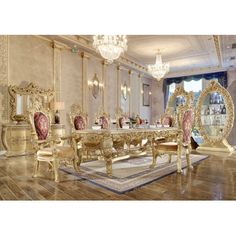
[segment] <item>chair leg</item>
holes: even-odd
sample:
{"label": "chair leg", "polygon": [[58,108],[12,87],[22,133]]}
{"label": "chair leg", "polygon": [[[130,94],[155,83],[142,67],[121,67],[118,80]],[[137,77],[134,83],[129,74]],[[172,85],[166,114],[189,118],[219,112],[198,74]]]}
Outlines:
{"label": "chair leg", "polygon": [[190,153],[191,151],[191,147],[189,144],[186,150],[186,155],[187,165],[189,169],[193,169],[193,167],[191,163]]}
{"label": "chair leg", "polygon": [[34,168],[33,177],[36,178],[37,176],[38,171],[39,167],[39,161],[36,159],[34,164]]}
{"label": "chair leg", "polygon": [[59,182],[59,173],[58,172],[59,164],[57,159],[54,159],[53,164],[55,178],[55,182]]}
{"label": "chair leg", "polygon": [[177,173],[182,173],[183,172],[182,169],[182,162],[181,158],[182,152],[182,144],[179,144],[178,146],[177,161]]}
{"label": "chair leg", "polygon": [[169,159],[168,162],[171,163],[172,155],[173,154],[167,154],[169,155]]}
{"label": "chair leg", "polygon": [[157,151],[153,151],[152,153],[153,157],[153,160],[151,166],[150,164],[150,168],[154,168],[156,166],[156,162],[158,154],[158,152]]}

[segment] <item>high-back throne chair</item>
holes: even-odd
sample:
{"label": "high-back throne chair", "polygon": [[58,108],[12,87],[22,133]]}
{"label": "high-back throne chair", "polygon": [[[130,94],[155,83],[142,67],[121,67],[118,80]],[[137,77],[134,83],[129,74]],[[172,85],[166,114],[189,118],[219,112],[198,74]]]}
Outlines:
{"label": "high-back throne chair", "polygon": [[[194,112],[193,108],[190,104],[186,104],[178,107],[178,111],[177,115],[178,119],[178,126],[181,130],[182,128],[183,136],[181,142],[181,155],[182,153],[182,149],[183,147],[186,151],[186,155],[187,163],[189,168],[192,168],[190,156],[191,150],[191,136],[192,128],[194,120]],[[157,156],[159,156],[163,154],[168,154],[169,156],[169,162],[171,162],[171,158],[173,154],[178,154],[178,144],[176,139],[175,141],[171,140],[161,141],[157,140],[153,140],[153,145],[152,149],[153,155],[153,161],[151,167],[155,167],[156,163]],[[178,161],[182,161],[180,160],[177,161],[178,168],[178,172],[182,171],[180,167],[182,163],[178,163]]]}
{"label": "high-back throne chair", "polygon": [[[62,137],[60,138],[51,136],[51,118],[50,114],[48,110],[44,109],[40,101],[36,96],[32,96],[31,100],[31,104],[28,110],[29,120],[31,127],[31,139],[35,153],[35,163],[33,177],[38,177],[39,163],[42,162],[47,162],[54,172],[54,177],[56,182],[59,182],[59,173],[58,171],[60,164],[65,163],[63,164],[72,163],[75,169],[77,170],[77,164],[78,160],[77,151],[77,147],[75,139],[73,136]],[[59,145],[61,142],[61,140],[67,140],[68,144]]]}

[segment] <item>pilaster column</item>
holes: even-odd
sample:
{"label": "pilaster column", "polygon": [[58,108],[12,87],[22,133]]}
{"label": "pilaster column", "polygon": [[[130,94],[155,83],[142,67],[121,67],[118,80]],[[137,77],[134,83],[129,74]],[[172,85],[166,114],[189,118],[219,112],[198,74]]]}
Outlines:
{"label": "pilaster column", "polygon": [[82,52],[81,54],[82,62],[82,84],[81,88],[82,100],[82,110],[88,112],[88,81],[88,61],[89,57],[86,53]]}
{"label": "pilaster column", "polygon": [[[2,123],[4,123],[8,122],[9,118],[9,98],[8,91],[9,63],[9,52],[8,48],[9,42],[9,37],[1,34],[0,39],[0,105],[0,129],[2,129]],[[3,148],[1,136],[0,137],[0,150],[1,150],[5,149]]]}
{"label": "pilaster column", "polygon": [[59,43],[55,41],[52,44],[53,50],[54,48],[53,53],[54,60],[53,65],[53,88],[55,92],[54,102],[55,101],[60,101],[61,97],[61,52],[63,48],[63,46]]}
{"label": "pilaster column", "polygon": [[142,75],[140,72],[138,75],[139,84],[138,82],[139,86],[139,92],[138,101],[139,99],[138,104],[139,104],[138,109],[138,114],[140,114],[140,107],[142,103],[143,96],[142,89]]}
{"label": "pilaster column", "polygon": [[120,66],[117,66],[117,112],[121,107],[121,81],[120,70],[121,72]]}
{"label": "pilaster column", "polygon": [[132,70],[129,70],[128,73],[129,77],[128,75],[129,91],[128,89],[129,95],[129,116],[133,115],[132,114],[132,97],[131,84],[131,80]]}
{"label": "pilaster column", "polygon": [[107,62],[104,60],[102,63],[102,81],[103,85],[102,94],[102,107],[103,111],[106,111],[106,113],[108,108],[107,105],[107,98],[108,98],[107,94],[108,90],[107,85]]}

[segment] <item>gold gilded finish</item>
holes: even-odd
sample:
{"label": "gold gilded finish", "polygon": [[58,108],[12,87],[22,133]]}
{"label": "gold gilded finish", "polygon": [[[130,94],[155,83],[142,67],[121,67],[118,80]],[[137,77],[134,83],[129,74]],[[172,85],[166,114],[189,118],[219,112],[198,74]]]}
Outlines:
{"label": "gold gilded finish", "polygon": [[191,105],[193,105],[194,97],[194,93],[192,92],[186,92],[182,86],[179,86],[178,88],[177,86],[174,92],[170,97],[167,104],[167,108],[170,109],[172,106],[172,104],[175,104],[176,98],[176,97],[181,96],[185,98],[185,103]]}
{"label": "gold gilded finish", "polygon": [[[181,160],[182,153],[182,149],[185,148],[186,150],[186,156],[188,167],[188,168],[192,168],[190,156],[191,150],[191,145],[190,141],[188,144],[183,144],[183,116],[185,111],[189,110],[193,110],[192,106],[191,102],[190,104],[187,104],[179,106],[177,111],[178,113],[178,127],[181,127],[180,128],[177,133],[173,133],[166,136],[160,136],[165,138],[164,141],[159,139],[157,138],[159,137],[154,137],[152,143],[152,147],[153,161],[150,167],[152,168],[156,166],[156,161],[158,156],[160,156],[164,154],[168,154],[169,156],[169,162],[171,162],[171,158],[172,154],[177,154],[177,171],[178,173],[182,173]],[[162,145],[162,144],[166,144],[167,145]]]}
{"label": "gold gilded finish", "polygon": [[[201,150],[208,151],[206,150],[217,151],[230,152],[234,149],[228,144],[227,140],[226,140],[230,133],[233,127],[234,119],[234,107],[232,98],[228,91],[216,81],[212,81],[206,89],[200,94],[197,105],[196,114],[196,121],[198,128],[199,126],[199,131],[203,138],[204,142],[197,150]],[[202,111],[202,107],[205,99],[208,94],[216,92],[217,92],[223,96],[227,114],[227,118],[225,123],[224,126],[222,134],[220,135],[214,136],[216,137],[209,136],[203,124],[201,117]]]}
{"label": "gold gilded finish", "polygon": [[70,121],[72,132],[72,133],[76,131],[75,128],[74,121],[76,116],[80,116],[84,119],[85,123],[85,128],[87,127],[88,123],[88,114],[82,110],[81,106],[77,104],[74,104],[71,106],[71,110],[69,115]]}
{"label": "gold gilded finish", "polygon": [[[10,96],[10,109],[11,107],[10,116],[11,120],[16,120],[16,122],[18,118],[16,113],[17,103],[17,95],[28,95],[29,97],[32,96],[40,96],[43,100],[46,96],[49,103],[50,102],[54,96],[54,91],[50,89],[46,90],[37,86],[37,85],[33,83],[29,83],[26,87],[21,87],[13,85],[10,85],[8,89]],[[28,121],[28,117],[27,114],[22,114],[20,118],[21,121]]]}
{"label": "gold gilded finish", "polygon": [[[33,177],[37,177],[39,166],[39,162],[47,162],[52,170],[54,170],[55,182],[59,182],[59,176],[58,169],[61,163],[65,164],[72,163],[76,171],[78,171],[78,167],[79,159],[77,155],[77,145],[76,140],[74,136],[70,136],[64,137],[53,136],[51,130],[51,117],[47,109],[43,107],[40,100],[38,96],[31,96],[31,105],[28,110],[29,120],[31,128],[32,145],[33,145],[35,157],[35,165],[33,175]],[[34,120],[34,116],[37,111],[43,114],[47,117],[49,124],[48,129],[49,132],[46,138],[47,139],[39,140],[37,134]],[[68,140],[68,145],[60,146],[62,140]]]}
{"label": "gold gilded finish", "polygon": [[[83,130],[76,133],[77,139],[81,140],[81,147],[79,147],[79,160],[82,160],[85,155],[89,155],[89,152],[94,153],[98,152],[105,161],[106,163],[106,167],[107,175],[112,175],[112,163],[118,160],[128,158],[132,156],[134,149],[131,149],[129,146],[133,143],[139,145],[143,140],[147,139],[151,141],[149,143],[153,148],[153,142],[151,142],[159,137],[163,137],[167,139],[172,139],[177,137],[182,134],[181,130],[177,128],[157,128],[155,129],[133,129],[125,130],[127,129],[104,130]],[[113,142],[117,140],[122,140],[124,141],[119,145],[115,142]],[[127,150],[123,144],[124,143],[128,146]]]}

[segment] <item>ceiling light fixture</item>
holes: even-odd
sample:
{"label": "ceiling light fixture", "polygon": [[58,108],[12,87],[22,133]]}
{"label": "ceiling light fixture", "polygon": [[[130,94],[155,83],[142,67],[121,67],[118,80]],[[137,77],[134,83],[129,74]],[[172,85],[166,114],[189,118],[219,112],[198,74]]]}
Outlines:
{"label": "ceiling light fixture", "polygon": [[114,60],[118,59],[122,53],[127,50],[127,40],[125,35],[96,35],[94,36],[93,37],[93,45],[96,50],[100,53],[103,58],[107,60],[107,62],[111,64]]}
{"label": "ceiling light fixture", "polygon": [[156,63],[152,65],[148,65],[148,72],[155,78],[159,81],[165,76],[165,74],[169,72],[169,63],[163,63],[162,60],[161,54],[159,49],[158,52],[156,56]]}

